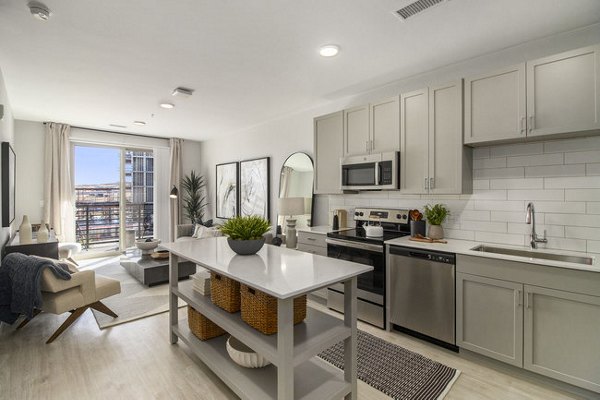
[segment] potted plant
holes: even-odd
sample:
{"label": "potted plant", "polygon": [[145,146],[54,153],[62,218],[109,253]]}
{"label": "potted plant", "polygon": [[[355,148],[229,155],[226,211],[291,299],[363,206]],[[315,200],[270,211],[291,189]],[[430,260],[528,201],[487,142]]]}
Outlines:
{"label": "potted plant", "polygon": [[443,229],[441,225],[445,220],[448,215],[450,215],[450,211],[442,204],[437,204],[431,205],[427,204],[424,209],[426,219],[429,225],[428,237],[432,239],[442,239],[444,235]]}
{"label": "potted plant", "polygon": [[206,201],[205,188],[206,184],[203,175],[197,175],[193,169],[189,175],[185,176],[181,182],[182,187],[184,191],[183,202],[183,207],[185,212],[185,216],[190,219],[192,224],[203,224],[203,218],[205,213],[205,209],[208,204]]}
{"label": "potted plant", "polygon": [[265,238],[262,236],[271,229],[269,221],[259,216],[239,216],[228,220],[220,228],[221,232],[228,237],[228,243],[232,250],[238,254],[243,255],[249,255],[254,254],[260,250],[264,244]]}

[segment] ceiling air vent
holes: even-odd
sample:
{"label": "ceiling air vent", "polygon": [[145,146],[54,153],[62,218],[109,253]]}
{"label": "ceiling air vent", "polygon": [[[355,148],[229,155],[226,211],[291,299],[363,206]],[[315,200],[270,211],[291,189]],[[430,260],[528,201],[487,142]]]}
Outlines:
{"label": "ceiling air vent", "polygon": [[446,0],[418,0],[398,10],[394,11],[394,13],[403,20],[405,20],[434,6],[445,1]]}

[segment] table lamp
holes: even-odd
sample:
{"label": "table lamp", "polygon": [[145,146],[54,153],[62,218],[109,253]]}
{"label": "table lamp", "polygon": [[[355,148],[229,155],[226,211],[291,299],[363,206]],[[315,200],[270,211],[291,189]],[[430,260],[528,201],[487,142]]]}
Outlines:
{"label": "table lamp", "polygon": [[305,207],[304,206],[304,197],[290,197],[288,198],[280,198],[278,204],[279,214],[290,217],[290,218],[286,220],[287,225],[286,240],[286,247],[291,248],[295,248],[297,244],[296,228],[296,220],[292,218],[294,216],[304,214]]}

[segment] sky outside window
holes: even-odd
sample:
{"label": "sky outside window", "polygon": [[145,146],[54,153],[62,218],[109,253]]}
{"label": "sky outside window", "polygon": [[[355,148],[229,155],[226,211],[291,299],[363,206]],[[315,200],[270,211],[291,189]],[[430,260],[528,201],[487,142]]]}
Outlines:
{"label": "sky outside window", "polygon": [[120,179],[120,149],[116,149],[96,147],[75,146],[74,150],[75,172],[75,185],[88,185],[114,183],[119,185]]}

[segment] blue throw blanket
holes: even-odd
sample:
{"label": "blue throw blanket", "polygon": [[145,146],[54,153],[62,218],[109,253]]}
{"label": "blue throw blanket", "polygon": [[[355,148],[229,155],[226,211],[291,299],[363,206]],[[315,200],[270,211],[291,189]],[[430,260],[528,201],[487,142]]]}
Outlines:
{"label": "blue throw blanket", "polygon": [[41,286],[41,279],[42,273],[45,268],[49,268],[57,278],[70,281],[71,277],[66,265],[47,259],[35,256],[29,256],[19,253],[10,253],[3,258],[0,267],[0,321],[12,324],[16,321],[20,314],[25,314],[28,318],[32,318],[34,309],[39,309],[42,303]]}

